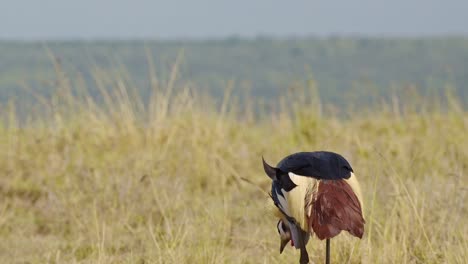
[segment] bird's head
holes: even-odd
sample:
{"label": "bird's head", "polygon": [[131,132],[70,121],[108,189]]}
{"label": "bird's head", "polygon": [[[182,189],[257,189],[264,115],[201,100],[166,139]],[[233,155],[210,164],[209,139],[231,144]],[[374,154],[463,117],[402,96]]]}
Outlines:
{"label": "bird's head", "polygon": [[280,238],[280,254],[282,253],[285,247],[288,243],[290,240],[291,242],[291,246],[295,245],[292,243],[294,243],[291,239],[291,233],[288,224],[287,224],[282,220],[281,219],[278,221],[277,228]]}
{"label": "bird's head", "polygon": [[309,240],[310,236],[309,234],[300,228],[295,224],[291,222],[283,218],[278,221],[277,228],[280,238],[280,255],[288,243],[290,242],[291,246],[296,248],[300,248],[306,245]]}

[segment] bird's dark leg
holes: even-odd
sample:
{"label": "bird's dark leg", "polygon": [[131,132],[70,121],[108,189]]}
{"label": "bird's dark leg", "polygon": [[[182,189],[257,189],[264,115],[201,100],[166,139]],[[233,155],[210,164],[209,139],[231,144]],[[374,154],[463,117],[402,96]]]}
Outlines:
{"label": "bird's dark leg", "polygon": [[326,264],[330,264],[330,239],[327,239],[326,242]]}
{"label": "bird's dark leg", "polygon": [[305,245],[303,245],[300,249],[300,264],[308,264],[309,262],[309,258]]}

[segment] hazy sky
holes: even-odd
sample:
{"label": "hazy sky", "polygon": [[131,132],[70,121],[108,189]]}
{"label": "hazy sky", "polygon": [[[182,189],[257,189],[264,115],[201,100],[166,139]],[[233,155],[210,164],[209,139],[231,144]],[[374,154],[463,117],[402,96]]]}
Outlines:
{"label": "hazy sky", "polygon": [[365,35],[468,35],[468,0],[309,0],[232,0],[226,1],[218,0],[38,0],[0,0],[0,39],[67,39],[162,38],[202,38],[207,37],[216,38],[234,35],[251,36],[262,34],[281,36],[300,35],[360,34]]}

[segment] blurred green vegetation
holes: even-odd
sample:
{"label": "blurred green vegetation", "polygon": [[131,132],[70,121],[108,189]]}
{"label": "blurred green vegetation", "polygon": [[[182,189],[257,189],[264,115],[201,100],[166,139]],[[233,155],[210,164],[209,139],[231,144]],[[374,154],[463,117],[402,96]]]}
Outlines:
{"label": "blurred green vegetation", "polygon": [[318,38],[277,39],[265,37],[246,39],[233,37],[221,40],[191,41],[153,41],[47,42],[43,43],[25,42],[0,42],[0,103],[12,99],[27,101],[35,93],[47,96],[55,92],[56,84],[54,63],[59,62],[65,74],[72,75],[74,80],[79,79],[93,97],[99,96],[96,74],[110,73],[124,76],[137,87],[138,92],[144,98],[148,97],[155,82],[167,83],[169,79],[151,80],[147,77],[155,72],[157,76],[170,77],[171,66],[179,55],[179,74],[183,79],[190,80],[194,89],[208,91],[217,98],[221,97],[228,82],[234,80],[235,92],[244,91],[257,98],[273,99],[294,88],[308,86],[312,83],[319,88],[322,102],[345,106],[349,100],[367,105],[374,103],[376,98],[399,93],[438,97],[450,87],[465,106],[468,99],[468,38],[433,38],[411,39],[342,38],[338,37]]}

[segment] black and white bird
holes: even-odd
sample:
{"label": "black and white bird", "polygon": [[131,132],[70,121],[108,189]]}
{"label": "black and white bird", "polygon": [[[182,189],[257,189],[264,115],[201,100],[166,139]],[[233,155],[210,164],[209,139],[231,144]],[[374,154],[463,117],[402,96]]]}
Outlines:
{"label": "black and white bird", "polygon": [[271,197],[275,206],[275,214],[279,219],[277,226],[281,241],[280,254],[290,240],[291,245],[300,250],[300,263],[304,264],[309,262],[306,246],[311,235],[315,234],[320,240],[327,239],[326,254],[326,262],[329,263],[330,239],[336,236],[343,230],[347,231],[355,237],[362,238],[364,231],[365,221],[362,214],[363,207],[360,186],[354,175],[352,167],[344,157],[336,153],[325,151],[318,151],[314,152],[301,152],[290,155],[281,160],[276,167],[271,166],[263,160],[264,171],[272,180]]}

